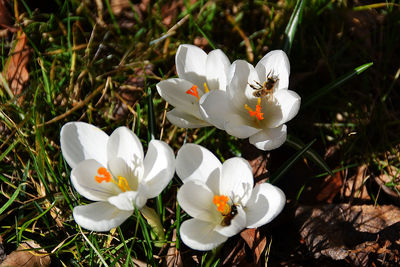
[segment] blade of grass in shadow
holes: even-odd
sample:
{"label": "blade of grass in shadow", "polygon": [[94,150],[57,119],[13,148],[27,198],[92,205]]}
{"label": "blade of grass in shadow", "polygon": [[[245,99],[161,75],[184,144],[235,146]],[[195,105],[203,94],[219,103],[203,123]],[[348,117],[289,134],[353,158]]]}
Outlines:
{"label": "blade of grass in shadow", "polygon": [[22,234],[25,230],[32,222],[36,221],[43,216],[53,208],[53,207],[56,203],[56,201],[53,201],[49,207],[43,212],[37,216],[28,221],[23,224],[19,230],[18,235],[18,242],[21,242]]}
{"label": "blade of grass in shadow", "polygon": [[0,209],[0,215],[12,204],[18,195],[21,189],[22,184],[20,184],[17,188],[17,189],[9,199]]}
{"label": "blade of grass in shadow", "polygon": [[270,182],[271,184],[275,184],[293,165],[298,159],[300,159],[316,140],[317,139],[314,139],[286,161],[271,177]]}
{"label": "blade of grass in shadow", "polygon": [[[309,150],[305,152],[305,156],[331,175],[333,175],[333,173],[325,161],[318,153],[311,149],[309,149]],[[292,136],[289,136],[286,142],[287,145],[298,150],[304,147],[304,143],[299,140],[299,139]]]}
{"label": "blade of grass in shadow", "polygon": [[121,31],[112,10],[109,0],[106,0],[105,2],[111,19],[116,30],[119,36],[120,34],[121,36]]}
{"label": "blade of grass in shadow", "polygon": [[152,243],[150,236],[150,234],[146,226],[146,222],[139,211],[137,210],[135,210],[135,212],[136,216],[140,223],[140,228],[141,226],[143,237],[144,235],[145,242],[143,242],[144,250],[145,253],[147,258],[147,263],[148,263],[152,266],[154,266],[154,260],[152,251],[153,249],[151,245]]}
{"label": "blade of grass in shadow", "polygon": [[354,76],[360,74],[373,65],[373,62],[372,62],[361,65],[350,72],[340,77],[319,90],[307,98],[304,102],[301,107],[303,109],[305,108],[321,97],[328,93],[333,89],[339,86]]}
{"label": "blade of grass in shadow", "polygon": [[298,0],[292,14],[288,24],[286,27],[285,31],[285,35],[283,47],[283,49],[289,56],[293,42],[297,27],[301,21],[303,9],[304,9],[304,0]]}

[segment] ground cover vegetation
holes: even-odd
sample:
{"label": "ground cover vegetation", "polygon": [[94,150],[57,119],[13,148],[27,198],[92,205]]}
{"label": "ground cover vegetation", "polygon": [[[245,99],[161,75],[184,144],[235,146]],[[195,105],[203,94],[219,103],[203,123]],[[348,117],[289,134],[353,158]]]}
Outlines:
{"label": "ground cover vegetation", "polygon": [[[54,1],[0,0],[1,71],[0,76],[0,176],[1,182],[0,211],[0,262],[7,265],[44,266],[227,266],[257,266],[267,264],[271,266],[398,266],[400,254],[400,179],[400,108],[399,82],[400,68],[400,14],[398,1],[316,0],[286,1],[200,1],[58,0]],[[163,231],[137,210],[120,226],[108,232],[92,232],[78,226],[71,215],[74,207],[91,203],[74,189],[70,179],[71,168],[61,154],[60,133],[62,126],[71,121],[83,121],[97,126],[109,135],[120,126],[126,126],[138,136],[146,153],[152,139],[162,140],[176,152],[186,143],[199,144],[209,149],[221,161],[240,156],[248,160],[253,170],[254,184],[268,182],[280,187],[286,196],[286,207],[273,222],[256,229],[247,229],[229,239],[221,248],[203,252],[193,250],[181,242],[179,231],[181,223],[190,218],[177,203],[177,192],[183,183],[176,174],[158,197],[148,200],[146,204],[160,216]],[[260,151],[244,139],[238,139],[214,127],[184,129],[173,125],[165,117],[171,107],[157,92],[156,83],[176,76],[175,53],[181,44],[193,44],[208,52],[220,48],[233,61],[243,59],[254,65],[271,50],[283,49],[290,59],[289,89],[301,96],[301,106],[297,116],[287,123],[288,138],[282,146],[270,151]]]}

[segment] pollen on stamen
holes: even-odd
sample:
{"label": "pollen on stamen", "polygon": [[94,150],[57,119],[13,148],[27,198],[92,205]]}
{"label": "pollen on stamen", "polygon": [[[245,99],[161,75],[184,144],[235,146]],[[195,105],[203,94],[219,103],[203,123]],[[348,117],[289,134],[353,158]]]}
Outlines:
{"label": "pollen on stamen", "polygon": [[229,204],[228,203],[229,199],[227,196],[223,195],[215,195],[213,199],[213,202],[216,206],[218,211],[224,216],[226,216],[231,210],[231,208]]}
{"label": "pollen on stamen", "polygon": [[249,113],[251,117],[255,116],[258,120],[262,120],[264,119],[263,114],[261,111],[261,98],[258,98],[257,102],[256,109],[255,111],[246,104],[245,103],[245,108]]}
{"label": "pollen on stamen", "polygon": [[111,175],[107,170],[106,168],[102,167],[100,167],[97,171],[97,173],[101,176],[95,176],[95,179],[97,183],[100,183],[104,181],[107,182],[107,183],[112,181],[112,179]]}
{"label": "pollen on stamen", "polygon": [[193,85],[190,89],[186,91],[186,93],[192,95],[196,97],[198,101],[200,99],[197,88],[199,88],[195,85]]}

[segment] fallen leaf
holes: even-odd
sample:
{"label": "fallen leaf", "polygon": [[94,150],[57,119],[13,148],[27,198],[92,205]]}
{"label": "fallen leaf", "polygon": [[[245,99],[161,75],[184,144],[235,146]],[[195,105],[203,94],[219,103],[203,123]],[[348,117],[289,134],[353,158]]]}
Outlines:
{"label": "fallen leaf", "polygon": [[269,177],[269,173],[267,168],[270,159],[270,155],[269,152],[259,150],[248,142],[249,141],[244,141],[242,147],[242,155],[249,163],[252,168],[253,174],[256,184],[262,183],[266,181]]}
{"label": "fallen leaf", "polygon": [[177,250],[174,242],[176,241],[176,229],[173,230],[172,242],[168,250],[166,258],[166,266],[169,267],[176,267],[174,266],[182,267],[183,265],[183,264],[180,252],[181,251]]}
{"label": "fallen leaf", "polygon": [[385,169],[386,171],[382,173],[378,176],[374,176],[374,178],[377,183],[382,189],[384,193],[385,193],[391,198],[396,201],[397,205],[398,204],[400,203],[400,188],[399,184],[400,178],[400,170],[397,168],[393,166],[389,166]]}
{"label": "fallen leaf", "polygon": [[344,184],[343,191],[343,196],[350,199],[350,203],[354,200],[370,200],[370,197],[368,193],[367,189],[365,185],[367,178],[367,174],[366,176],[368,166],[364,164],[364,165],[359,166],[357,169],[357,173],[353,176],[347,179],[346,180]]}
{"label": "fallen leaf", "polygon": [[266,246],[267,241],[265,236],[261,236],[259,230],[257,229],[246,229],[240,233],[240,235],[249,247],[253,253],[254,263],[258,264],[264,250]]}
{"label": "fallen leaf", "polygon": [[356,205],[342,204],[338,205],[330,204],[319,206],[301,206],[296,209],[296,221],[301,224],[300,234],[308,248],[315,258],[319,258],[325,256],[337,260],[345,260],[356,266],[365,266],[375,263],[381,265],[383,259],[389,267],[396,263],[400,256],[400,209],[395,206],[389,205],[377,207],[370,205]]}
{"label": "fallen leaf", "polygon": [[333,200],[337,194],[341,189],[343,184],[342,177],[342,172],[338,172],[333,175],[333,176],[329,175],[325,178],[321,188],[318,193],[315,199],[319,202],[332,203]]}
{"label": "fallen leaf", "polygon": [[7,28],[12,25],[12,18],[8,9],[6,5],[7,5],[7,1],[3,0],[0,0],[0,27],[3,28]]}
{"label": "fallen leaf", "polygon": [[26,34],[19,30],[17,42],[14,48],[11,52],[6,64],[5,68],[3,72],[9,83],[9,86],[14,96],[18,97],[19,104],[21,104],[24,98],[21,94],[25,83],[29,80],[29,73],[27,69],[27,64],[29,60],[30,49],[27,43],[27,39]]}
{"label": "fallen leaf", "polygon": [[22,266],[27,267],[43,267],[50,266],[51,260],[49,256],[44,249],[39,249],[42,247],[32,240],[21,243],[17,250],[8,255],[5,260],[1,263],[0,267],[18,267]]}

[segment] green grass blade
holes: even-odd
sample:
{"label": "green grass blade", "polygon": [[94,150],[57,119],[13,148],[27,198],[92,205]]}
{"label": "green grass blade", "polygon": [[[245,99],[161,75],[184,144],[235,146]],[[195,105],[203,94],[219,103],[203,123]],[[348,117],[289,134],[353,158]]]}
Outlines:
{"label": "green grass blade", "polygon": [[321,97],[328,93],[333,89],[341,85],[348,80],[354,76],[360,74],[373,65],[373,62],[372,62],[361,65],[350,72],[340,77],[334,81],[330,83],[313,94],[306,99],[302,106],[303,109],[308,106]]}
{"label": "green grass blade", "polygon": [[316,140],[317,139],[314,139],[308,144],[290,158],[271,176],[270,183],[273,184],[277,182],[293,165],[298,159],[300,159]]}
{"label": "green grass blade", "polygon": [[[309,150],[305,152],[305,156],[312,161],[318,166],[320,166],[320,167],[331,175],[333,175],[333,173],[323,158],[315,151],[311,149],[309,149]],[[297,139],[292,136],[286,140],[286,144],[293,148],[297,149],[298,150],[304,147],[304,143]]]}
{"label": "green grass blade", "polygon": [[9,200],[0,208],[0,215],[12,204],[18,195],[20,191],[22,184],[20,184],[17,189],[13,194]]}
{"label": "green grass blade", "polygon": [[19,140],[18,139],[14,141],[0,156],[0,161],[2,161],[7,155],[19,142]]}
{"label": "green grass blade", "polygon": [[297,27],[301,21],[302,14],[304,7],[304,0],[298,0],[294,9],[291,17],[287,26],[286,25],[285,34],[285,38],[283,48],[283,49],[289,56],[293,42]]}
{"label": "green grass blade", "polygon": [[85,235],[79,225],[79,229],[81,233],[81,234],[85,240],[89,245],[95,253],[96,253],[100,260],[104,265],[104,266],[108,267],[108,265],[105,261],[101,254]]}

